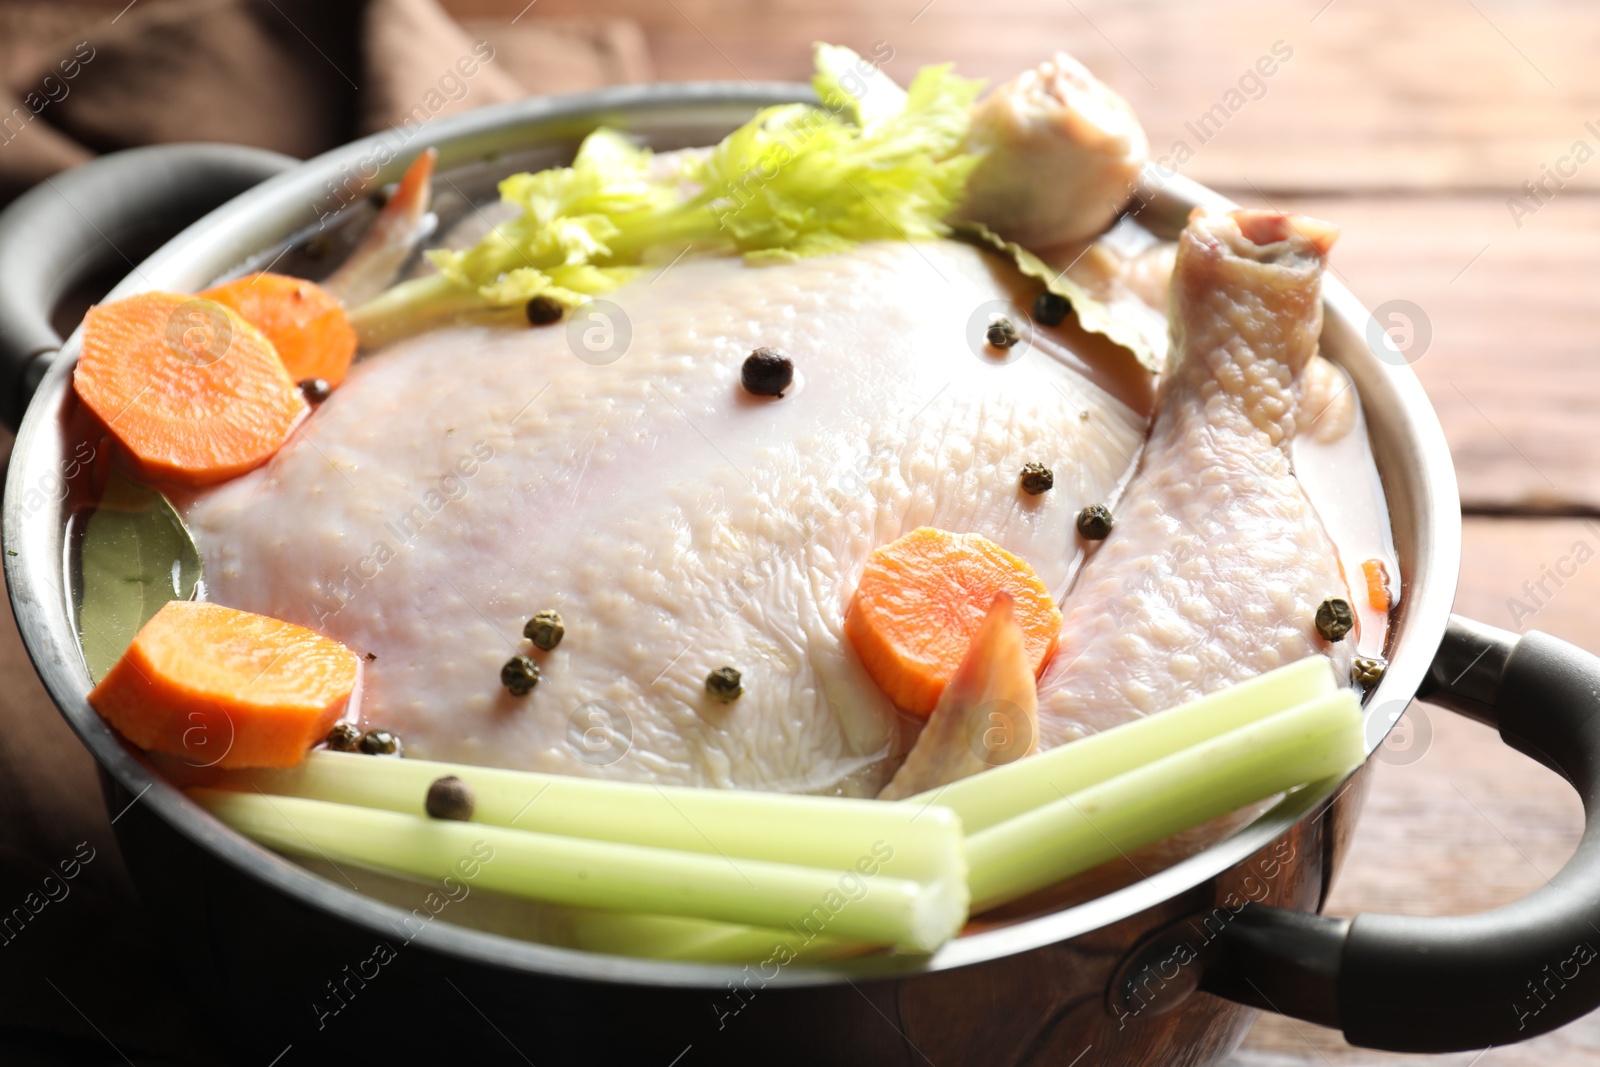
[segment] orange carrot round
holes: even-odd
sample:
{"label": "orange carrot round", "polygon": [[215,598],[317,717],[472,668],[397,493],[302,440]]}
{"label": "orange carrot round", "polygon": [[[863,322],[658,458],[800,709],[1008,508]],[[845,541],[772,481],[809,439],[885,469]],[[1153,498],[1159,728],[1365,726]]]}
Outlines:
{"label": "orange carrot round", "polygon": [[140,748],[178,756],[197,766],[242,767],[283,767],[297,764],[341,716],[359,686],[360,659],[344,646],[313,631],[275,619],[205,602],[171,601],[145,623],[126,652],[89,694],[89,702],[109,723]]}
{"label": "orange carrot round", "polygon": [[235,312],[215,302],[181,294],[150,292],[91,308],[84,321],[82,352],[74,372],[75,391],[131,454],[148,477],[201,487],[242,474],[268,460],[283,444],[309,409],[294,380],[288,375],[268,339]]}
{"label": "orange carrot round", "polygon": [[930,714],[965,655],[997,594],[1010,593],[1029,662],[1036,675],[1057,647],[1063,617],[1033,567],[979,534],[958,534],[923,526],[873,551],[846,615],[844,630],[871,677],[900,708],[922,717]]}
{"label": "orange carrot round", "polygon": [[335,387],[344,379],[357,347],[357,336],[337,298],[313,282],[284,275],[263,272],[251,274],[201,292],[199,296],[226,305],[263,332],[272,343],[290,376],[297,381],[320,378]]}

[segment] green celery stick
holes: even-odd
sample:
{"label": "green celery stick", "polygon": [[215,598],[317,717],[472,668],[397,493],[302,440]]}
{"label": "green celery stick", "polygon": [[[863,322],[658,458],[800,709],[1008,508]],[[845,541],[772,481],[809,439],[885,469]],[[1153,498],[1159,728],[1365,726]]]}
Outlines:
{"label": "green celery stick", "polygon": [[1362,763],[1366,754],[1361,708],[1354,691],[1343,690],[1273,715],[1069,794],[970,836],[967,840],[973,913],[1022,897],[1127,852],[1300,785],[1347,773]]}
{"label": "green celery stick", "polygon": [[1339,688],[1330,663],[1321,654],[1312,656],[1168,710],[1142,718],[898,802],[919,808],[937,804],[957,812],[969,836],[1070,794],[1204,742],[1219,735],[1332,692]]}
{"label": "green celery stick", "polygon": [[749,924],[930,952],[954,935],[966,920],[966,889],[882,875],[866,878],[855,872],[577,838],[466,822],[448,821],[296,797],[195,789],[189,794],[223,823],[266,846],[297,855],[316,855],[333,862],[427,879],[440,878],[474,855],[481,861],[473,886],[524,898],[588,908]]}
{"label": "green celery stick", "polygon": [[585,950],[649,958],[736,963],[759,962],[774,958],[785,964],[792,962],[813,963],[845,958],[871,950],[875,946],[862,942],[850,942],[789,928],[781,929],[734,925],[701,920],[574,910],[567,918],[577,945]]}
{"label": "green celery stick", "polygon": [[880,873],[925,882],[965,880],[961,822],[939,804],[916,809],[869,800],[642,784],[405,759],[316,751],[298,766],[284,770],[227,772],[196,784],[290,796],[421,815],[429,785],[441,776],[458,776],[475,791],[473,821],[543,833],[771,861],[876,876]]}

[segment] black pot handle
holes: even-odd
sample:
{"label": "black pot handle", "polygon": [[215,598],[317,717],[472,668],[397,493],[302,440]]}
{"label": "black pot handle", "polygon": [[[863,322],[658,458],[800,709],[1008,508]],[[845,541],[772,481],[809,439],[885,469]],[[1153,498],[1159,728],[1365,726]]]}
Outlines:
{"label": "black pot handle", "polygon": [[138,259],[203,215],[247,189],[295,165],[297,161],[277,153],[243,146],[195,143],[152,146],[112,153],[45,180],[0,212],[0,416],[14,429],[48,364],[64,342],[52,325],[52,314],[67,292],[106,268],[136,269]]}
{"label": "black pot handle", "polygon": [[1519,901],[1481,914],[1461,917],[1412,917],[1361,914],[1346,921],[1256,905],[1245,906],[1220,935],[1221,951],[1206,967],[1200,987],[1236,1001],[1340,1029],[1352,1045],[1408,1053],[1442,1053],[1515,1043],[1550,1031],[1600,1007],[1600,658],[1538,631],[1519,636],[1454,617],[1419,696],[1499,728],[1503,741],[1567,778],[1582,798],[1587,825],[1573,858],[1542,888]]}

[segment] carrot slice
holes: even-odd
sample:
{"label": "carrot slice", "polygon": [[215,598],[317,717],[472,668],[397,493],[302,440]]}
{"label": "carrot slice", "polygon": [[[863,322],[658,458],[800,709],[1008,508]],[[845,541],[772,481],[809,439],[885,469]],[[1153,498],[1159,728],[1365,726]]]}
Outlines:
{"label": "carrot slice", "polygon": [[280,448],[309,408],[267,338],[233,311],[211,301],[175,293],[149,292],[91,308],[85,318],[82,351],[73,375],[76,392],[138,462],[145,476],[196,486],[212,484],[241,474],[265,462]]}
{"label": "carrot slice", "polygon": [[206,602],[171,601],[145,623],[126,652],[89,694],[89,702],[108,722],[139,747],[178,756],[198,766],[243,767],[284,767],[296,764],[327,732],[359,690],[361,660],[344,646],[313,631],[286,622]]}
{"label": "carrot slice", "polygon": [[1036,675],[1056,649],[1063,618],[1042,581],[1029,564],[982,536],[921,527],[873,551],[846,615],[844,630],[871,677],[900,708],[919,716],[929,716],[966,654],[998,593],[1010,594],[1030,667]]}
{"label": "carrot slice", "polygon": [[1365,577],[1369,603],[1374,610],[1381,612],[1389,611],[1392,601],[1389,578],[1385,564],[1379,559],[1367,559],[1361,566]]}
{"label": "carrot slice", "polygon": [[272,343],[290,376],[296,381],[320,378],[335,387],[344,379],[357,347],[357,336],[337,298],[311,281],[262,271],[200,292],[199,296],[226,305],[263,332]]}

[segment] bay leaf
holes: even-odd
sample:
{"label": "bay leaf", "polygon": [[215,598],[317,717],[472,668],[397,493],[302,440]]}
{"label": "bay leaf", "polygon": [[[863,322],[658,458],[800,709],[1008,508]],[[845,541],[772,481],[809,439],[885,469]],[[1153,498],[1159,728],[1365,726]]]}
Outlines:
{"label": "bay leaf", "polygon": [[129,646],[142,625],[169,601],[194,599],[201,578],[202,564],[198,549],[177,511],[161,492],[135,483],[113,470],[100,501],[88,519],[78,553],[77,622],[81,648],[91,677],[97,683]]}
{"label": "bay leaf", "polygon": [[1164,370],[1167,353],[1166,321],[1164,316],[1131,316],[1116,305],[1103,301],[1063,271],[1057,271],[1038,256],[1020,245],[1006,240],[978,222],[960,222],[954,228],[955,236],[982,247],[989,248],[1011,257],[1020,272],[1043,283],[1048,290],[1065,299],[1070,304],[1080,326],[1087,331],[1103,335],[1131,354],[1150,373],[1160,373]]}

